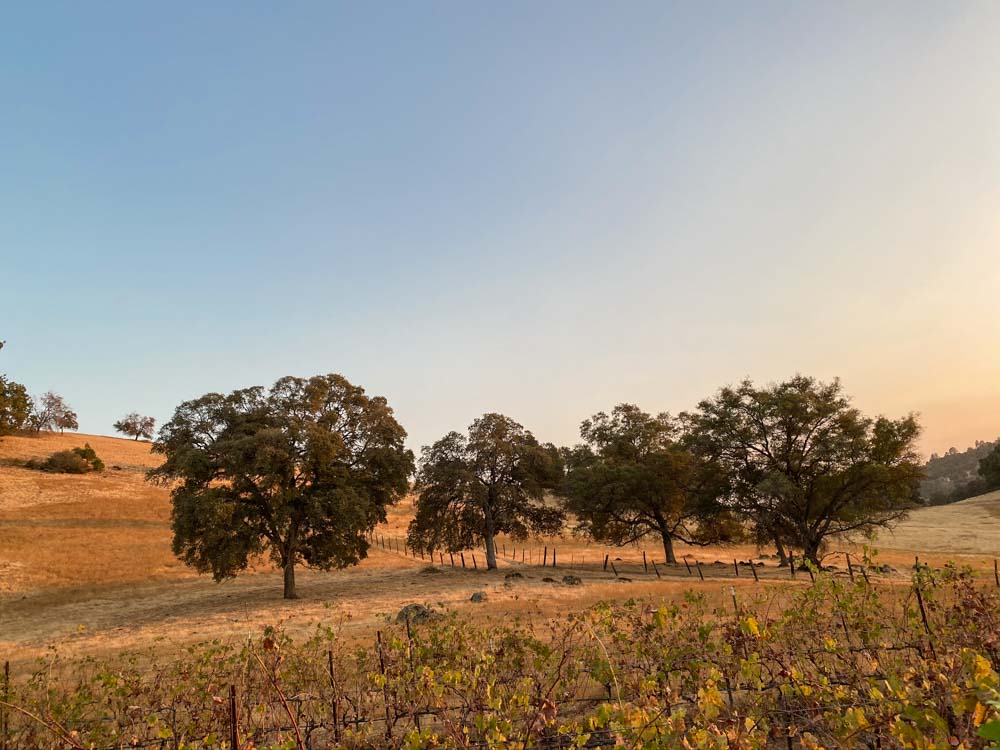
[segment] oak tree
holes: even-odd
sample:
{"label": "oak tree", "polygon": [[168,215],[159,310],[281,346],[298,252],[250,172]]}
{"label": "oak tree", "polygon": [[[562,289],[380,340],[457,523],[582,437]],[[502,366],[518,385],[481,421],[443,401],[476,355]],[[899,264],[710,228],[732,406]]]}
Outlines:
{"label": "oak tree", "polygon": [[583,443],[567,452],[566,507],[577,519],[578,529],[597,541],[617,545],[633,543],[649,535],[660,537],[667,563],[676,563],[674,541],[700,545],[734,539],[740,530],[731,513],[718,501],[725,489],[725,476],[721,466],[690,451],[680,443],[681,434],[677,422],[667,414],[651,415],[630,404],[620,404],[609,414],[602,412],[583,422],[580,430]]}
{"label": "oak tree", "polygon": [[30,424],[30,419],[33,408],[33,402],[24,385],[8,379],[5,375],[0,375],[0,435],[9,434],[25,428]]}
{"label": "oak tree", "polygon": [[137,442],[140,437],[149,440],[153,438],[155,427],[155,418],[141,415],[136,412],[132,412],[121,419],[114,423],[113,427],[117,431],[134,438]]}
{"label": "oak tree", "polygon": [[991,451],[983,458],[978,462],[978,474],[982,479],[985,491],[1000,489],[1000,441],[998,441]]}
{"label": "oak tree", "polygon": [[436,550],[457,551],[485,544],[488,570],[497,568],[495,536],[506,533],[516,539],[525,539],[530,532],[546,534],[559,533],[564,523],[563,511],[547,501],[547,493],[558,487],[563,477],[559,451],[551,444],[542,445],[520,424],[502,414],[488,413],[473,422],[466,436],[452,431],[432,445],[423,448],[415,489],[418,494],[415,517],[409,525],[408,540],[412,549],[432,552]]}
{"label": "oak tree", "polygon": [[52,430],[59,429],[61,433],[66,429],[74,430],[78,429],[77,415],[66,403],[63,397],[50,390],[34,401],[34,409],[29,422],[37,434],[43,430]]}
{"label": "oak tree", "polygon": [[782,383],[759,388],[747,379],[736,387],[723,387],[716,395],[699,403],[697,411],[684,416],[693,447],[702,455],[724,465],[731,480],[724,500],[755,523],[761,536],[796,547],[813,563],[818,565],[821,546],[832,535],[857,533],[870,535],[879,528],[888,528],[916,503],[922,471],[915,443],[921,429],[914,415],[895,420],[863,415],[844,394],[840,382],[822,383],[813,378],[798,375]]}
{"label": "oak tree", "polygon": [[160,432],[152,451],[165,455],[164,464],[148,473],[152,480],[172,484],[173,551],[188,564],[221,580],[236,575],[263,553],[284,571],[284,598],[296,598],[295,568],[298,563],[325,570],[357,564],[368,552],[367,534],[386,517],[386,508],[407,492],[414,456],[404,445],[405,434],[384,397],[371,397],[338,374],[306,378],[284,377],[271,388],[253,387],[223,395],[214,393],[181,404]]}

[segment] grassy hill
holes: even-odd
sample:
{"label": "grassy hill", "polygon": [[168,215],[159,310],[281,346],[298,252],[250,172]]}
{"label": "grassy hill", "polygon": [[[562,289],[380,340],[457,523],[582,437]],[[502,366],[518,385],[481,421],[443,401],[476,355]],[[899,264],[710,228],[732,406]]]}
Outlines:
{"label": "grassy hill", "polygon": [[[530,613],[544,619],[606,599],[676,597],[694,587],[713,600],[727,601],[729,585],[750,589],[756,583],[745,575],[734,579],[732,561],[755,556],[754,547],[678,548],[678,553],[702,562],[706,579],[703,583],[682,565],[655,574],[643,565],[643,553],[662,562],[662,551],[653,540],[642,546],[609,549],[569,535],[531,541],[527,566],[506,557],[497,571],[451,569],[447,561],[430,576],[427,562],[375,546],[361,565],[342,571],[301,571],[300,600],[291,603],[281,600],[281,574],[268,562],[220,585],[184,566],[172,555],[168,490],[147,484],[143,474],[160,459],[150,453],[150,443],[79,434],[44,434],[39,437],[8,437],[0,442],[0,649],[23,659],[44,652],[50,643],[75,652],[106,652],[138,644],[191,642],[210,637],[233,638],[281,619],[306,632],[318,622],[342,622],[352,633],[367,634],[411,601],[452,608],[476,619],[507,613]],[[1000,555],[1000,492],[946,506],[917,509],[894,533],[885,533],[873,543],[880,551],[879,561],[896,566],[903,581],[914,554],[936,566],[957,555],[992,576],[992,558]],[[61,475],[29,470],[15,463],[89,443],[106,464],[106,471],[85,475]],[[414,509],[411,500],[393,507],[379,533],[401,542]],[[769,558],[759,572],[761,580],[785,586],[789,576]],[[538,568],[545,547],[551,560],[553,547],[559,550],[559,570]],[[569,573],[582,577],[584,586],[565,586],[548,582]],[[630,582],[626,586],[601,565],[606,554]],[[472,592],[488,591],[489,607],[469,603]],[[513,570],[525,575],[516,587],[506,586],[504,575]],[[861,551],[845,542],[833,545],[836,551]],[[501,551],[513,549],[512,540],[500,538]]]}
{"label": "grassy hill", "polygon": [[[144,472],[160,460],[150,453],[150,443],[89,435],[45,433],[38,437],[7,437],[0,441],[0,594],[13,591],[35,591],[46,588],[135,581],[176,573],[183,568],[170,552],[169,493],[144,481]],[[87,475],[52,474],[13,466],[13,460],[38,459],[88,442],[106,464],[106,471]]]}
{"label": "grassy hill", "polygon": [[1000,490],[947,505],[922,508],[916,510],[892,532],[882,532],[875,545],[884,548],[978,556],[1000,556]]}

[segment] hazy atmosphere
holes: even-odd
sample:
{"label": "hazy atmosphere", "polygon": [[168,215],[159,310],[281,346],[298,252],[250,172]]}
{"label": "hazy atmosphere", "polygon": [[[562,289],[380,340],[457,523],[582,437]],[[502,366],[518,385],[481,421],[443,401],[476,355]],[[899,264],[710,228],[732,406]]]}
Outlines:
{"label": "hazy atmosphere", "polygon": [[47,2],[10,3],[0,13],[0,750],[1000,750],[1000,0],[628,0],[546,0]]}
{"label": "hazy atmosphere", "polygon": [[0,274],[4,372],[38,392],[56,387],[78,411],[81,432],[105,434],[128,408],[166,420],[180,400],[293,375],[335,371],[389,399],[414,449],[492,409],[508,413],[545,440],[574,443],[581,418],[623,400],[675,413],[746,375],[763,384],[801,371],[825,380],[838,376],[862,410],[897,417],[920,412],[925,454],[1000,436],[1000,5],[993,3],[518,3],[298,4],[232,3],[153,5],[103,2],[10,4],[0,24]]}

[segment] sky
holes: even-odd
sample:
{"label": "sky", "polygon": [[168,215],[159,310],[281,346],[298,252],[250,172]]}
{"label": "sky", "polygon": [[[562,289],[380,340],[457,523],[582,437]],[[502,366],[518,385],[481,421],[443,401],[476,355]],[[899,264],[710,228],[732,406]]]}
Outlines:
{"label": "sky", "polygon": [[624,401],[676,413],[745,376],[763,384],[799,373],[841,380],[857,406],[870,414],[920,414],[925,454],[1000,434],[1000,2],[955,2],[536,2],[56,3],[8,4],[0,16],[0,340],[0,370],[37,393],[55,389],[78,411],[82,433],[110,434],[114,420],[133,409],[164,420],[186,399],[297,375],[337,372],[389,400],[415,449],[491,410],[507,413],[547,442],[574,443],[581,419]]}

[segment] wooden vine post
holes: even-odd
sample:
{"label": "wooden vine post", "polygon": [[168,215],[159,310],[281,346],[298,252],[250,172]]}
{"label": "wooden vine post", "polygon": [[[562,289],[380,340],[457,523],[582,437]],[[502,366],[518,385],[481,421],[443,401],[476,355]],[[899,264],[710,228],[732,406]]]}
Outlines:
{"label": "wooden vine post", "polygon": [[[9,726],[9,720],[6,704],[0,707],[0,747],[4,750],[8,750]],[[3,676],[2,697],[4,704],[10,703],[10,666],[9,661],[5,660]]]}
{"label": "wooden vine post", "polygon": [[333,654],[333,650],[328,650],[328,668],[332,694],[331,708],[334,737],[335,742],[339,744],[340,740],[339,709],[339,695],[336,684],[334,667]]}
{"label": "wooden vine post", "polygon": [[387,740],[391,740],[392,736],[392,724],[389,703],[388,685],[387,681],[382,642],[382,635],[381,631],[377,631],[376,635],[380,672],[383,679],[382,691],[383,695],[384,712],[386,725],[386,736]]}
{"label": "wooden vine post", "polygon": [[236,696],[236,686],[231,684],[229,687],[229,713],[230,735],[230,743],[232,748],[236,749],[240,747],[238,727],[237,701]]}

